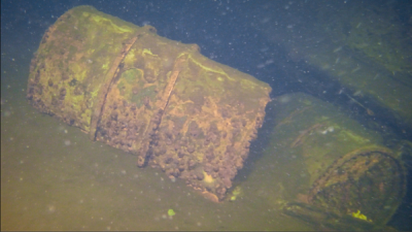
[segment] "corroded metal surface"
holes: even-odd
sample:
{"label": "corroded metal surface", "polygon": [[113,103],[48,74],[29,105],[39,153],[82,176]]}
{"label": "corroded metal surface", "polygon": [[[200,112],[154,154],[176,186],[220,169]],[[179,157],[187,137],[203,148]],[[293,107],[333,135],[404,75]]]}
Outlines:
{"label": "corroded metal surface", "polygon": [[99,140],[137,156],[137,164],[141,167],[148,165],[160,168],[172,179],[179,178],[185,179],[189,185],[200,191],[208,198],[214,201],[223,199],[227,189],[231,187],[232,181],[248,155],[250,141],[256,137],[257,130],[262,124],[271,88],[265,83],[259,81],[251,76],[208,59],[200,54],[199,47],[194,44],[184,44],[156,35],[156,29],[150,26],[139,27],[98,11],[90,6],[80,6],[70,10],[58,19],[45,34],[31,65],[27,96],[30,103],[42,112],[53,115],[71,125],[78,127],[88,134],[92,140]]}
{"label": "corroded metal surface", "polygon": [[329,212],[333,212],[339,215],[351,215],[359,210],[363,215],[367,215],[366,221],[375,222],[376,224],[383,225],[390,219],[389,215],[393,215],[405,193],[406,187],[406,173],[400,161],[395,158],[391,150],[382,147],[370,146],[353,151],[336,160],[313,184],[308,197],[309,203],[322,208]]}
{"label": "corroded metal surface", "polygon": [[99,88],[98,95],[94,107],[93,113],[91,119],[91,123],[89,135],[90,135],[90,139],[95,140],[97,125],[100,120],[107,93],[109,88],[112,83],[114,78],[119,74],[119,65],[123,60],[125,56],[129,51],[132,46],[137,40],[137,35],[128,41],[125,45],[121,51],[120,55],[114,60],[108,72],[107,72],[103,81],[103,85]]}
{"label": "corroded metal surface", "polygon": [[[406,171],[399,156],[399,151],[386,147],[382,136],[373,131],[366,130],[363,126],[341,113],[332,105],[310,96],[300,93],[278,97],[267,106],[276,110],[266,112],[268,117],[276,119],[276,125],[268,148],[265,152],[271,154],[278,154],[280,160],[284,156],[294,160],[291,164],[291,182],[297,183],[287,183],[289,194],[296,196],[290,200],[299,202],[316,211],[322,211],[321,217],[314,213],[310,218],[320,224],[333,222],[326,215],[333,215],[337,218],[352,218],[348,222],[359,220],[371,226],[384,226],[391,218],[402,201],[406,190]],[[305,212],[300,210],[295,211],[296,207],[290,207],[291,215]],[[298,173],[292,174],[293,166],[302,165]],[[302,184],[301,179],[307,180]],[[304,213],[303,218],[309,216]]]}

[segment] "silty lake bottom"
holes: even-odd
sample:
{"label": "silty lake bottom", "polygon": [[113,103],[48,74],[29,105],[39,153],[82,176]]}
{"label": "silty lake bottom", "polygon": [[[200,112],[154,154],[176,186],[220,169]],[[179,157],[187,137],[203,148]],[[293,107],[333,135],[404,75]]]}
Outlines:
{"label": "silty lake bottom", "polygon": [[[73,127],[66,125],[47,115],[40,114],[25,101],[25,90],[27,71],[19,71],[14,79],[2,87],[2,95],[1,116],[1,223],[2,230],[226,230],[314,230],[300,221],[282,214],[280,208],[283,197],[283,183],[288,181],[290,170],[282,170],[282,164],[276,162],[276,157],[263,157],[239,173],[235,181],[239,182],[243,192],[234,202],[213,203],[194,191],[178,178],[174,183],[160,170],[149,167],[139,169],[136,165],[136,157],[106,145],[101,142],[93,142],[88,139],[88,135]],[[168,216],[168,209],[174,209],[175,216]],[[22,69],[27,69],[29,63],[22,64]],[[241,172],[248,172],[247,177]]]}
{"label": "silty lake bottom", "polygon": [[[136,167],[136,156],[108,146],[101,142],[92,142],[85,133],[78,129],[67,125],[50,116],[41,114],[28,104],[25,98],[26,79],[28,75],[29,59],[18,64],[14,60],[2,62],[2,78],[7,80],[1,85],[1,212],[1,230],[302,230],[319,230],[300,220],[284,215],[281,209],[286,200],[294,200],[284,191],[288,182],[299,182],[300,170],[292,170],[282,163],[277,154],[259,156],[252,146],[251,157],[236,178],[234,184],[241,187],[242,193],[234,202],[213,203],[196,192],[179,179],[173,182],[160,170],[149,167],[141,168]],[[176,215],[168,216],[168,209],[173,209]],[[298,162],[303,162],[295,157],[290,157]]]}
{"label": "silty lake bottom", "polygon": [[[137,157],[108,146],[101,142],[93,142],[78,129],[67,125],[50,116],[42,114],[28,104],[25,98],[30,61],[38,47],[44,31],[63,13],[72,7],[64,6],[65,10],[55,6],[59,13],[53,13],[51,18],[43,12],[19,7],[19,14],[13,14],[13,22],[2,21],[1,81],[1,230],[257,230],[302,231],[326,229],[311,226],[298,219],[287,216],[282,213],[281,208],[286,201],[294,200],[298,190],[286,190],[289,183],[298,183],[307,177],[302,175],[301,170],[293,169],[283,163],[286,159],[280,159],[281,154],[263,154],[259,148],[259,140],[255,142],[244,168],[239,172],[234,181],[234,186],[241,186],[242,193],[232,202],[213,203],[196,192],[179,179],[173,182],[160,170],[149,167],[141,168],[136,167]],[[205,40],[211,43],[214,50],[206,49],[199,38],[190,38],[191,43],[199,43],[202,48],[202,53],[214,58],[248,62],[259,62],[256,54],[244,56],[238,59],[228,52],[231,48],[221,51],[220,56],[217,47],[226,47],[226,40],[212,39],[206,35]],[[394,220],[403,219],[389,225],[397,228],[410,228],[410,200],[403,204],[394,216]],[[180,20],[175,29],[171,23],[172,32],[181,31],[183,35],[201,31]],[[256,65],[259,72],[280,60],[264,58],[263,65]],[[247,54],[255,47],[237,44],[233,47],[245,49]],[[260,16],[260,23],[274,22],[275,18]],[[263,45],[256,50],[263,52],[271,49],[271,45]],[[296,24],[287,21],[285,28],[293,29]],[[287,157],[298,164],[303,163],[298,157]],[[155,25],[159,32],[168,37],[167,31]],[[253,64],[243,65],[237,64],[238,68],[249,69]],[[294,7],[294,2],[288,1],[284,7]],[[339,59],[335,59],[334,64],[343,63]],[[223,7],[228,11],[223,16],[231,10],[231,7]],[[174,215],[167,213],[170,209],[174,211]],[[334,47],[334,55],[340,50]],[[284,89],[280,84],[277,91]],[[15,25],[8,28],[3,25]],[[151,22],[145,20],[143,24]]]}

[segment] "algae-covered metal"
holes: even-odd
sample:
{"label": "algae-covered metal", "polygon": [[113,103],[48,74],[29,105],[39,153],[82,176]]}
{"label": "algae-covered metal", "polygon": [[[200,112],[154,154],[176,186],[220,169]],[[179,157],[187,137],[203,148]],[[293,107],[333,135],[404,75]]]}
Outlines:
{"label": "algae-covered metal", "polygon": [[50,114],[73,126],[78,127],[90,135],[90,139],[103,141],[112,146],[137,155],[138,165],[160,167],[172,179],[179,177],[185,179],[189,185],[203,192],[205,196],[215,201],[222,199],[248,154],[250,141],[256,137],[257,130],[262,124],[271,88],[265,83],[259,81],[251,76],[219,63],[212,61],[200,54],[198,46],[179,43],[157,35],[155,28],[150,26],[140,27],[103,13],[89,6],[80,6],[70,10],[60,17],[46,32],[31,64],[27,96],[30,103],[42,112]]}
{"label": "algae-covered metal", "polygon": [[[412,89],[412,20],[403,17],[398,8],[399,4],[395,1],[382,4],[378,1],[332,1],[308,1],[307,3],[297,6],[301,12],[301,17],[288,13],[278,16],[285,20],[295,20],[297,24],[291,25],[294,29],[287,27],[280,27],[273,23],[265,23],[255,22],[250,25],[258,25],[259,31],[265,34],[275,47],[279,46],[286,51],[288,62],[279,61],[275,63],[280,67],[291,65],[290,70],[297,69],[294,74],[287,74],[291,79],[303,84],[312,94],[316,93],[320,96],[330,96],[323,99],[329,99],[339,97],[333,95],[332,91],[342,99],[347,97],[365,116],[378,116],[386,126],[402,128],[400,132],[410,137],[412,129],[412,109],[411,105]],[[340,85],[340,89],[332,89],[333,85]],[[312,77],[308,75],[309,71],[316,74]],[[260,14],[266,14],[259,9]]]}
{"label": "algae-covered metal", "polygon": [[[268,105],[268,109],[277,109],[267,111],[267,117],[273,117],[276,122],[271,137],[271,141],[267,147],[266,153],[279,156],[279,162],[285,159],[284,165],[292,167],[290,172],[297,181],[285,183],[289,195],[294,197],[290,201],[301,202],[288,204],[285,208],[285,212],[303,219],[322,224],[328,223],[332,227],[340,229],[350,227],[341,227],[343,222],[360,221],[364,224],[374,224],[366,228],[377,226],[384,226],[392,216],[402,201],[406,188],[406,174],[398,152],[385,146],[381,135],[373,131],[368,130],[357,122],[349,118],[332,105],[310,96],[303,94],[292,94],[276,98]],[[301,170],[293,174],[294,169]]]}

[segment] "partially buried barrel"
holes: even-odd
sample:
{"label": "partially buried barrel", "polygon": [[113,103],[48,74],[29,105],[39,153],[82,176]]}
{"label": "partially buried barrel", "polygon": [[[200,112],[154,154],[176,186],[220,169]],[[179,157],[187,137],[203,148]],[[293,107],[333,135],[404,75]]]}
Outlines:
{"label": "partially buried barrel", "polygon": [[385,146],[382,136],[376,132],[368,130],[356,121],[343,114],[333,105],[302,93],[279,96],[268,104],[267,117],[275,121],[270,141],[265,152],[278,157],[278,162],[282,162],[285,167],[289,167],[290,181],[284,184],[290,196],[289,202],[284,209],[286,214],[293,215],[310,222],[340,230],[364,229],[369,230],[373,229],[377,226],[385,226],[402,201],[406,190],[406,174],[400,158],[400,153],[395,149],[391,149]]}
{"label": "partially buried barrel", "polygon": [[202,192],[210,199],[218,201],[224,198],[226,190],[231,187],[232,181],[248,155],[250,141],[254,139],[265,115],[265,109],[271,89],[268,85],[246,74],[202,56],[197,45],[183,44],[157,35],[154,27],[148,26],[140,27],[103,13],[89,6],[80,6],[70,10],[63,15],[46,31],[31,64],[27,92],[27,98],[32,105],[42,112],[52,115],[72,126],[78,127],[88,134],[92,140],[98,140],[136,155],[138,166],[150,165],[161,168],[172,179],[179,177],[185,179],[189,185]]}

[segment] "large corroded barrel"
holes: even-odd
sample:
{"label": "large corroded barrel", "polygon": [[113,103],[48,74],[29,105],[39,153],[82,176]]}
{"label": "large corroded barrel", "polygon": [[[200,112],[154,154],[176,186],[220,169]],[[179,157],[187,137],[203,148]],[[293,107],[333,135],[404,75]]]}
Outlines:
{"label": "large corroded barrel", "polygon": [[198,45],[189,45],[167,39],[156,34],[156,29],[150,26],[140,27],[103,13],[89,6],[80,6],[70,10],[60,17],[46,32],[31,64],[27,93],[27,98],[32,105],[42,112],[52,115],[88,133],[92,140],[98,140],[136,155],[138,166],[149,165],[159,167],[173,179],[179,177],[185,179],[189,185],[201,191],[211,199],[217,201],[222,199],[248,154],[250,141],[254,139],[265,115],[265,107],[269,99],[270,86],[251,76],[209,59],[200,54]]}
{"label": "large corroded barrel", "polygon": [[394,146],[388,149],[381,134],[367,129],[357,122],[339,111],[337,107],[308,95],[297,93],[278,97],[268,104],[267,118],[273,118],[275,126],[273,130],[269,144],[264,152],[269,155],[277,157],[277,161],[282,163],[291,176],[289,183],[284,183],[290,203],[285,207],[285,212],[311,222],[329,226],[339,230],[350,230],[362,228],[367,230],[385,225],[395,212],[402,201],[406,190],[406,174],[401,159],[401,152]]}

